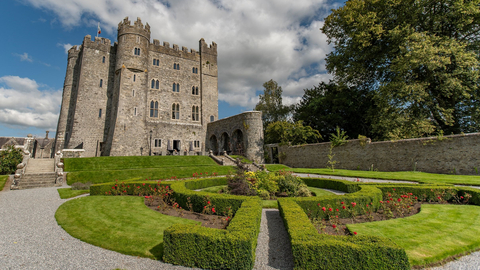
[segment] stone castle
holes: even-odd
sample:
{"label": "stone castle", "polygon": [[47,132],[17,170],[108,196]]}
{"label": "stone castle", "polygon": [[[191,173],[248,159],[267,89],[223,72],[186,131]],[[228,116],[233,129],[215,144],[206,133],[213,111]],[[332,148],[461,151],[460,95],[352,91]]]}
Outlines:
{"label": "stone castle", "polygon": [[86,35],[81,46],[73,46],[68,52],[68,61],[55,145],[55,152],[67,149],[84,149],[84,157],[107,156],[188,154],[203,154],[211,150],[217,154],[224,151],[235,154],[242,154],[257,162],[263,162],[263,131],[260,112],[248,112],[226,119],[218,120],[218,87],[217,44],[208,45],[200,38],[198,51],[163,42],[163,46],[156,38],[150,43],[150,27],[148,23],[144,25],[139,18],[132,25],[128,17],[119,23],[117,41],[113,45],[109,39],[97,37],[92,41],[91,36]]}

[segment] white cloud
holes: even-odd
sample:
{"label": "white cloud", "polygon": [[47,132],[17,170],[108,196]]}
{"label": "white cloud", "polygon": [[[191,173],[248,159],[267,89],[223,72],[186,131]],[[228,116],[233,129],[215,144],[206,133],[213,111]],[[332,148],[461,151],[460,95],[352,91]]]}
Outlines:
{"label": "white cloud", "polygon": [[14,56],[18,56],[20,59],[20,61],[24,61],[33,62],[33,58],[32,60],[31,56],[27,55],[29,54],[25,52],[23,54],[13,53]]}
{"label": "white cloud", "polygon": [[[214,0],[177,0],[173,1],[141,0],[25,0],[35,7],[49,10],[55,13],[62,24],[66,27],[86,26],[94,28],[99,20],[104,33],[115,35],[118,23],[127,15],[133,23],[138,17],[151,25],[151,39],[157,39],[181,46],[198,49],[198,40],[203,37],[209,44],[212,40],[218,44],[219,86],[219,99],[231,104],[252,108],[257,99],[256,92],[263,89],[262,84],[271,79],[277,81],[284,89],[284,100],[292,103],[303,95],[303,89],[317,84],[322,80],[328,80],[329,76],[325,75],[325,57],[331,50],[331,46],[327,44],[326,37],[319,29],[330,9],[339,5],[326,0]],[[66,50],[71,44],[62,44]],[[78,37],[79,44],[83,37]]]}
{"label": "white cloud", "polygon": [[62,47],[63,47],[64,51],[65,49],[65,54],[68,54],[68,50],[72,48],[73,46],[73,45],[69,43],[63,44],[65,43],[57,43],[57,46]]}
{"label": "white cloud", "polygon": [[61,90],[40,90],[41,86],[35,81],[28,78],[21,78],[17,76],[4,76],[0,78],[0,92],[0,123],[18,126],[44,128],[55,131],[58,118],[62,94]]}

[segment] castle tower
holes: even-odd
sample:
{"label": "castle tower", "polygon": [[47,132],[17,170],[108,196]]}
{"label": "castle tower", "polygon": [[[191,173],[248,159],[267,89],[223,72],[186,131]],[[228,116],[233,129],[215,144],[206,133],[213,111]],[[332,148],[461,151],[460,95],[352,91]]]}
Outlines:
{"label": "castle tower", "polygon": [[[116,55],[115,74],[113,86],[114,87],[109,129],[107,138],[106,151],[102,155],[141,155],[140,148],[148,149],[147,142],[144,138],[148,132],[145,127],[145,118],[147,110],[146,105],[146,93],[148,73],[150,34],[150,27],[148,23],[144,26],[138,17],[133,26],[127,16],[118,26],[118,43],[116,51]],[[143,131],[147,133],[142,134]]]}
{"label": "castle tower", "polygon": [[202,123],[206,126],[207,123],[218,120],[218,78],[217,55],[217,44],[214,42],[209,46],[206,44],[203,38],[199,41],[200,57],[200,75],[201,73],[200,81],[202,93]]}
{"label": "castle tower", "polygon": [[72,90],[76,84],[76,77],[74,76],[76,68],[78,70],[78,57],[81,49],[74,45],[72,48],[68,50],[68,60],[66,73],[63,90],[61,109],[57,126],[57,131],[55,141],[55,147],[54,151],[56,152],[64,148],[65,148],[65,144],[67,132],[67,121],[70,109],[70,105],[72,93]]}
{"label": "castle tower", "polygon": [[105,124],[108,99],[109,93],[113,84],[108,82],[113,80],[112,71],[110,63],[115,55],[114,50],[109,39],[97,37],[92,41],[91,36],[88,35],[84,38],[78,58],[78,65],[75,69],[74,82],[75,82],[70,99],[69,114],[67,118],[66,140],[65,147],[71,149],[78,148],[85,149],[85,157],[100,156],[101,152],[100,145],[104,141],[105,133]]}

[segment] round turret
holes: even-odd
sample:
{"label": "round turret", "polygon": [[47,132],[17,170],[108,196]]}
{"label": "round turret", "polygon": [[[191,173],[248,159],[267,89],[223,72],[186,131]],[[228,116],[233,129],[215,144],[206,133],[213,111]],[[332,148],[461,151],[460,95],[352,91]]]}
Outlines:
{"label": "round turret", "polygon": [[139,17],[132,26],[127,16],[118,26],[118,44],[116,56],[116,69],[125,68],[144,71],[148,65],[148,49],[150,41],[150,27],[148,23],[144,26]]}

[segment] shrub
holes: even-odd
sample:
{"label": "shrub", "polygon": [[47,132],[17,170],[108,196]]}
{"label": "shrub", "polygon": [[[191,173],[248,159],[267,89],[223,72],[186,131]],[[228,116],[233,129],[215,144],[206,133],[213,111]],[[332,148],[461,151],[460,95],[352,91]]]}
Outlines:
{"label": "shrub", "polygon": [[12,146],[8,146],[5,150],[1,151],[0,152],[0,175],[13,174],[16,170],[17,165],[21,163],[23,159],[22,149],[15,148],[12,144]]}
{"label": "shrub", "polygon": [[[276,182],[278,183],[279,191],[280,192],[285,192],[290,197],[294,197],[299,196],[301,195],[299,194],[305,195],[301,197],[306,197],[311,196],[310,192],[307,192],[308,190],[307,186],[304,183],[299,177],[292,175],[292,172],[280,171],[276,173]],[[298,193],[300,188],[302,188],[302,193]]]}
{"label": "shrub", "polygon": [[90,182],[85,183],[77,182],[71,185],[71,190],[89,190],[91,185],[93,184]]}
{"label": "shrub", "polygon": [[252,188],[252,185],[248,182],[246,177],[245,170],[240,168],[237,168],[236,173],[232,176],[227,176],[229,192],[230,194],[251,196],[256,195],[256,191]]}

